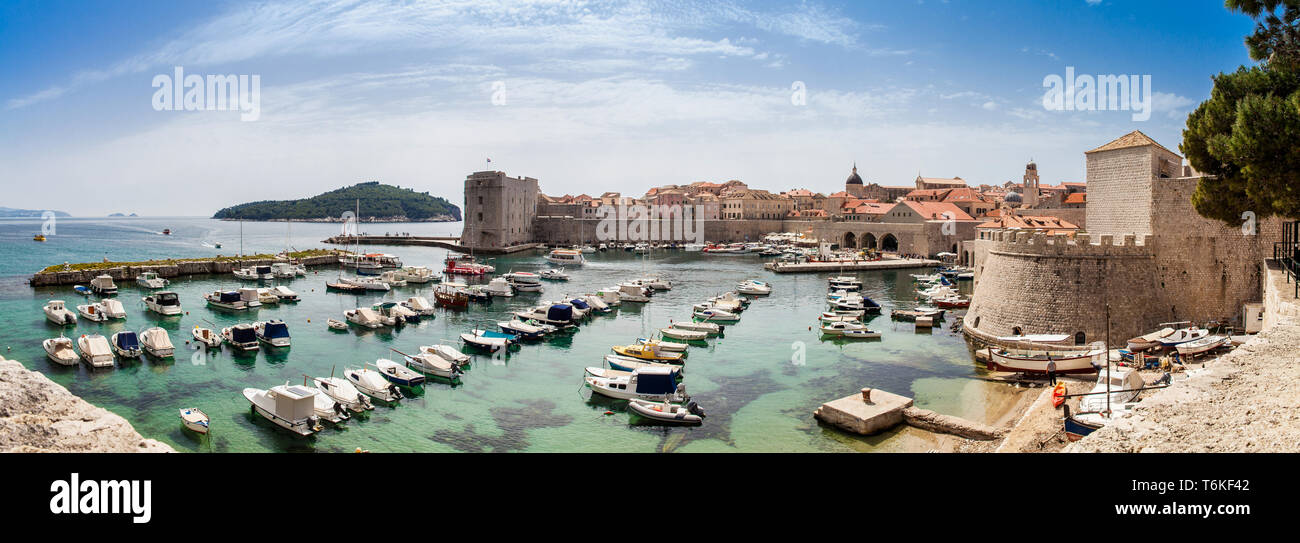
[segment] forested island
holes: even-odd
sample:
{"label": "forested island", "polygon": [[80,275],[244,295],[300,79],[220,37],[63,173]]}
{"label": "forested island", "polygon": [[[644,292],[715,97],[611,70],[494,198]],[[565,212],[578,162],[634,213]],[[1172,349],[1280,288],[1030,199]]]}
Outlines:
{"label": "forested island", "polygon": [[338,189],[308,198],[296,200],[251,202],[230,207],[218,211],[212,218],[227,220],[339,222],[345,212],[355,213],[359,205],[361,222],[448,222],[461,221],[461,208],[440,197],[432,196],[428,193],[384,184],[374,181]]}

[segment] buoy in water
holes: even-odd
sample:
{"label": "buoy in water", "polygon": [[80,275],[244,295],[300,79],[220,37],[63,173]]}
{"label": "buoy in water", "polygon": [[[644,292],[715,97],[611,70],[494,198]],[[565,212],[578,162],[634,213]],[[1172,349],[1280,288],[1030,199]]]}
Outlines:
{"label": "buoy in water", "polygon": [[608,411],[608,410],[604,412],[604,415],[612,415],[615,413],[612,411]]}

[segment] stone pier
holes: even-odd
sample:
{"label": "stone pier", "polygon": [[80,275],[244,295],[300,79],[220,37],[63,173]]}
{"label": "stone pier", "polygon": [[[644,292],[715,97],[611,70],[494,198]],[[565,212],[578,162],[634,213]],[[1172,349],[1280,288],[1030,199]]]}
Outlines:
{"label": "stone pier", "polygon": [[814,417],[821,421],[852,433],[870,435],[882,432],[904,423],[929,432],[950,434],[969,439],[986,441],[998,439],[1005,434],[1005,430],[984,424],[913,407],[914,399],[875,389],[870,392],[871,401],[867,402],[860,393],[828,402],[814,411]]}

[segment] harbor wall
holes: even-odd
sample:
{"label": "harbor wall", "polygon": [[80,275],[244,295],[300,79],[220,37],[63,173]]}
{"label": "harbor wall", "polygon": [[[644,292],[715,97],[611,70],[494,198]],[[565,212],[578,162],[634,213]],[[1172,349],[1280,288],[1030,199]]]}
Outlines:
{"label": "harbor wall", "polygon": [[22,364],[0,357],[0,451],[21,453],[42,452],[175,452],[170,446],[152,439],[145,439],[122,417],[85,401],[38,372],[26,369]]}
{"label": "harbor wall", "polygon": [[[29,278],[29,284],[33,287],[82,284],[87,286],[94,277],[107,274],[116,281],[134,281],[141,273],[154,272],[167,279],[188,275],[227,274],[238,268],[271,264],[285,261],[273,259],[249,259],[247,260],[210,260],[186,262],[171,264],[122,266],[104,269],[63,271],[38,273]],[[338,265],[338,254],[332,254],[300,259],[301,263],[307,267]]]}

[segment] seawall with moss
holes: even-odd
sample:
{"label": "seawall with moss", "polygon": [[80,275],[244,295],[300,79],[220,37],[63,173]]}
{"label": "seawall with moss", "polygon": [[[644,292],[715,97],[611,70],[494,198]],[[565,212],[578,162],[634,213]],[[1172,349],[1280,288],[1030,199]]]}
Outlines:
{"label": "seawall with moss", "polygon": [[[154,272],[166,279],[190,275],[227,274],[240,268],[286,262],[284,258],[273,255],[252,255],[241,257],[236,256],[189,259],[178,259],[132,262],[112,262],[90,263],[51,266],[33,275],[28,282],[33,287],[82,284],[87,285],[95,276],[108,275],[116,282],[133,282],[141,273]],[[306,267],[315,267],[337,265],[339,256],[349,252],[337,250],[314,250],[290,253],[289,258],[297,260]]]}

